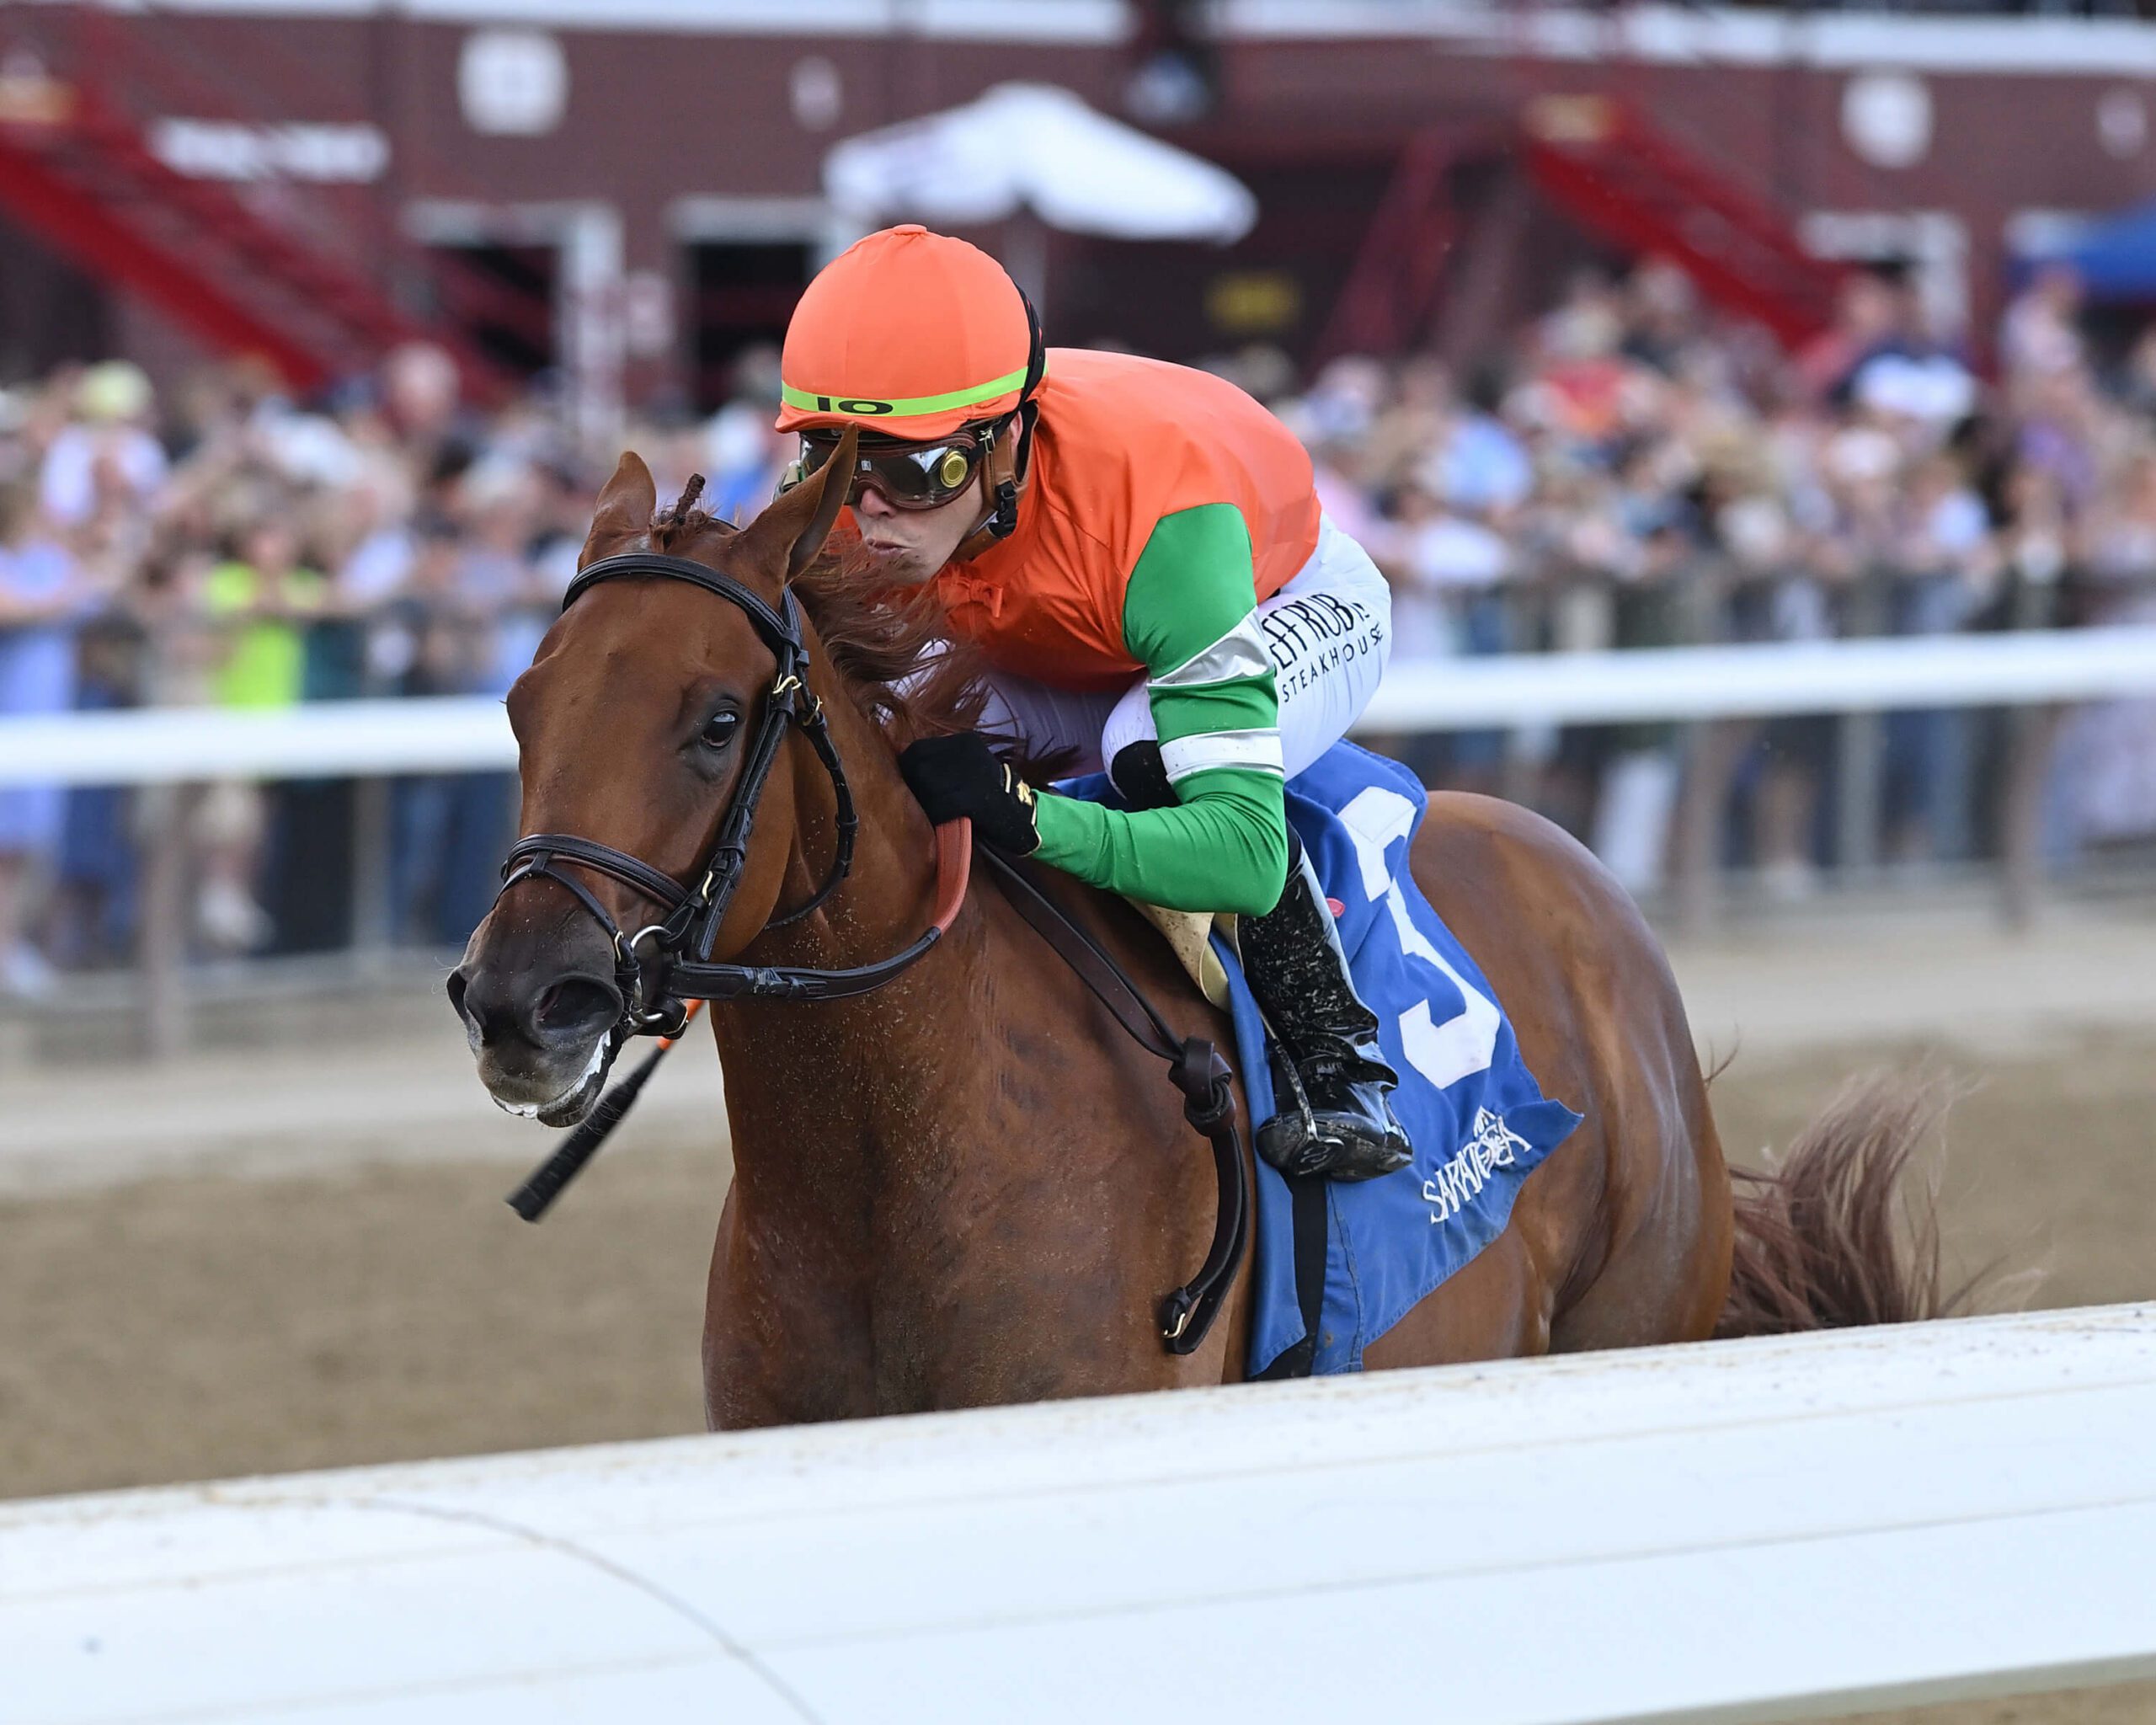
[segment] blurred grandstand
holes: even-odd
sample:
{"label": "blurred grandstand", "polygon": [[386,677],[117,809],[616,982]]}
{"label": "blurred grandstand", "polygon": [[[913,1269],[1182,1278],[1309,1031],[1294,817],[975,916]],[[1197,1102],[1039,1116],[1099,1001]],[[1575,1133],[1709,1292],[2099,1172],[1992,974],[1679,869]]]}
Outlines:
{"label": "blurred grandstand", "polygon": [[[2146,189],[2156,29],[2127,7],[1575,8],[1422,0],[1033,0],[1028,6],[797,0],[782,29],[750,3],[547,5],[543,28],[471,8],[280,3],[274,8],[8,7],[0,35],[0,714],[168,702],[261,708],[363,695],[501,692],[528,658],[574,565],[590,498],[621,446],[642,449],[665,487],[702,470],[722,510],[754,510],[788,451],[769,431],[778,334],[806,275],[853,231],[818,177],[832,142],[1021,79],[1050,80],[1231,170],[1257,195],[1258,223],[1231,248],[1138,243],[1000,222],[972,237],[1045,259],[1051,339],[1133,347],[1218,368],[1275,407],[1312,449],[1329,512],[1369,547],[1396,585],[1396,658],[2156,621],[2156,222],[2109,220]],[[0,786],[0,989],[37,996],[63,971],[130,963],[141,933],[140,853],[155,838],[191,857],[188,939],[200,956],[458,943],[486,906],[514,809],[505,780],[477,777],[142,792]],[[1808,895],[1830,868],[1938,873],[1996,854],[2009,724],[1994,714],[1777,721],[1719,739],[1723,859],[1777,897]],[[1696,733],[1639,728],[1399,741],[1426,777],[1529,800],[1584,836],[1643,896],[1658,889]],[[2156,836],[2156,709],[2130,702],[2081,713],[2063,729],[2039,814],[2057,869]]]}

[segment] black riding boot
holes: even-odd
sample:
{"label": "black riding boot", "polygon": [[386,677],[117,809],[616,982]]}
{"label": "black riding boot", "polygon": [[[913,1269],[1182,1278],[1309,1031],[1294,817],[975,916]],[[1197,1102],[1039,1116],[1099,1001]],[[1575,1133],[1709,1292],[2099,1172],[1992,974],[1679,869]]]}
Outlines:
{"label": "black riding boot", "polygon": [[[1320,1174],[1342,1180],[1364,1180],[1396,1171],[1412,1160],[1412,1146],[1385,1098],[1399,1081],[1376,1040],[1377,1021],[1355,992],[1329,906],[1297,836],[1289,830],[1290,868],[1283,896],[1271,912],[1239,921],[1239,940],[1243,970],[1273,1033],[1271,1045],[1277,1113],[1257,1129],[1257,1148],[1268,1162],[1292,1178]],[[1112,779],[1133,809],[1163,806],[1174,799],[1155,745],[1141,744],[1120,750],[1111,767]]]}
{"label": "black riding boot", "polygon": [[1376,1039],[1377,1021],[1354,990],[1331,911],[1302,846],[1290,831],[1290,868],[1282,899],[1271,912],[1239,922],[1241,956],[1245,974],[1272,1028],[1276,1113],[1257,1130],[1258,1154],[1285,1174],[1363,1181],[1391,1172],[1410,1163],[1412,1147],[1385,1098],[1399,1082]]}

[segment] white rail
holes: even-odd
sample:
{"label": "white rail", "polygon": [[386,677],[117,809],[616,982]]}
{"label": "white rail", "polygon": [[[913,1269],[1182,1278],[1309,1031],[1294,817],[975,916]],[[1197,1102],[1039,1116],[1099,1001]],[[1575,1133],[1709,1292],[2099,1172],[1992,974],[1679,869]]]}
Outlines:
{"label": "white rail", "polygon": [[[1367,735],[1513,726],[1879,710],[1914,707],[2065,702],[2156,692],[2156,627],[1801,644],[1694,648],[1454,660],[1394,666],[1358,729]],[[319,703],[267,713],[160,709],[0,719],[0,781],[132,783],[236,777],[326,776],[505,769],[515,765],[515,750],[499,702],[472,697]]]}
{"label": "white rail", "polygon": [[240,1717],[387,1722],[530,1720],[1082,1722],[1442,1718],[1465,1725],[1556,1725],[1647,1717],[1758,1720],[2156,1675],[2156,1306],[2145,1306],[821,1427],[0,1506],[0,1713],[13,1725]]}
{"label": "white rail", "polygon": [[472,697],[420,697],[312,703],[264,711],[159,708],[0,719],[0,782],[28,780],[67,783],[145,783],[229,778],[357,776],[506,769],[515,766],[516,748],[500,701]]}
{"label": "white rail", "polygon": [[2040,704],[2156,693],[2156,627],[2078,631],[1505,656],[1419,664],[1390,673],[1360,727],[1366,732],[1449,730],[1512,725],[1713,718],[1964,706]]}

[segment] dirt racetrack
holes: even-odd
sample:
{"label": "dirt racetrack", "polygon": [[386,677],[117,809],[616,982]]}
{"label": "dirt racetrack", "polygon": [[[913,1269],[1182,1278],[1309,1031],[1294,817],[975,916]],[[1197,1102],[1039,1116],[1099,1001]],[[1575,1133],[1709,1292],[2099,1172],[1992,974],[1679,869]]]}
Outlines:
{"label": "dirt racetrack", "polygon": [[[0,1494],[18,1495],[692,1431],[702,1428],[697,1354],[703,1273],[725,1176],[722,1153],[672,1118],[616,1146],[539,1230],[520,1224],[500,1201],[518,1169],[495,1159],[375,1164],[294,1173],[193,1172],[0,1200]],[[2046,1265],[2041,1304],[2082,1304],[2156,1295],[2148,1220],[2156,1215],[2156,1167],[2146,1117],[2156,1038],[2110,1036],[2083,1042],[2071,1059],[1948,1060],[1981,1086],[1951,1117],[1945,1230],[1959,1261]],[[1829,1049],[1783,1059],[1746,1054],[1716,1085],[1718,1112],[1733,1151],[1784,1140],[1856,1056]]]}
{"label": "dirt racetrack", "polygon": [[[0,1497],[686,1432],[701,1429],[697,1348],[704,1267],[726,1176],[716,1065],[707,1044],[679,1054],[629,1128],[540,1230],[518,1222],[500,1199],[547,1135],[488,1111],[441,1010],[426,1001],[290,1045],[195,1056],[175,1067],[0,1072]],[[2156,1297],[2156,1156],[2148,1125],[2156,1039],[2156,921],[2108,912],[2007,943],[1972,915],[1918,927],[1837,922],[1794,938],[1786,929],[1677,954],[1697,1034],[1715,1056],[1742,1043],[1713,1093],[1726,1145],[1738,1161],[1786,1140],[1851,1069],[1927,1057],[1973,1087],[1951,1116],[1940,1175],[1951,1259],[2042,1268],[2034,1304],[2066,1305]],[[1956,1722],[2156,1721],[2156,1684],[1944,1712]]]}

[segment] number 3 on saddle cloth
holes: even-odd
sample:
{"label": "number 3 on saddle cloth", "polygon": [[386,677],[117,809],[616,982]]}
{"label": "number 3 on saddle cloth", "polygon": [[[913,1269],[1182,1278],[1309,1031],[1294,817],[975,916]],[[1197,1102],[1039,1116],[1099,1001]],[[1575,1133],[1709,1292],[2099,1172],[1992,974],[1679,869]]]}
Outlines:
{"label": "number 3 on saddle cloth", "polygon": [[[1438,919],[1412,879],[1406,857],[1428,805],[1424,788],[1405,767],[1342,741],[1286,785],[1286,811],[1338,913],[1338,930],[1358,992],[1379,1019],[1381,1045],[1402,1081],[1391,1102],[1416,1150],[1409,1167],[1360,1183],[1288,1180],[1263,1161],[1257,1162],[1254,1309],[1247,1370],[1254,1379],[1358,1370],[1364,1348],[1503,1231],[1524,1178],[1580,1124],[1582,1116],[1543,1092],[1522,1058],[1513,1028],[1478,966]],[[1262,1018],[1230,947],[1217,933],[1213,946],[1226,971],[1239,1062],[1253,1122],[1268,1119],[1274,1108]],[[1113,803],[1107,777],[1097,775],[1058,786],[1069,793]]]}

